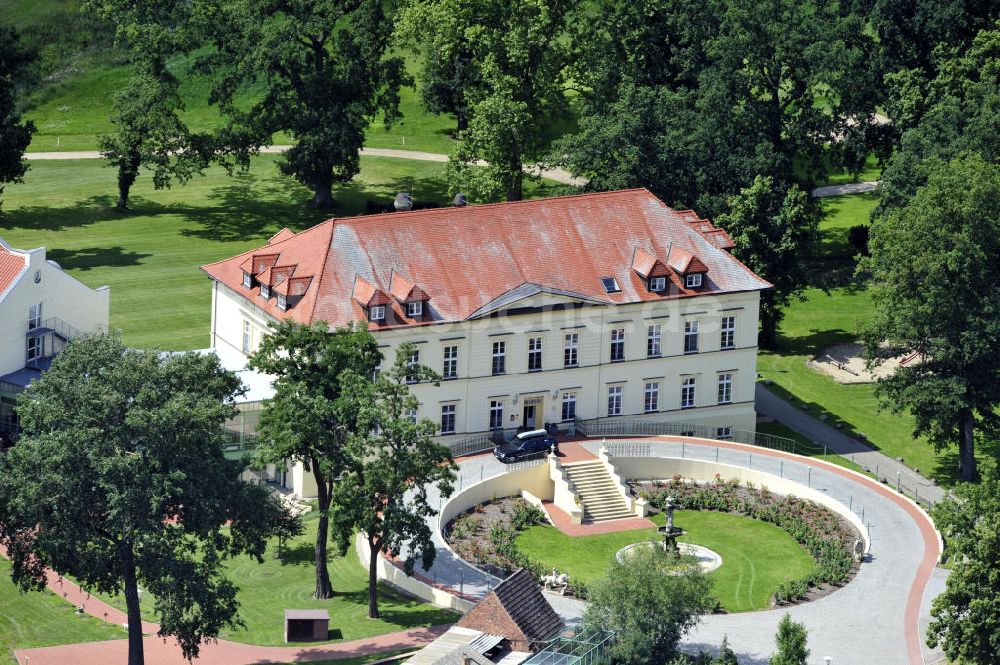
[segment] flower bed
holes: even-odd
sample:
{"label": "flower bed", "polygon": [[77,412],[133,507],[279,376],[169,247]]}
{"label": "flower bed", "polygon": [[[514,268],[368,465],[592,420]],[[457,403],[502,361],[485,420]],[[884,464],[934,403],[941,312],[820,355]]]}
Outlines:
{"label": "flower bed", "polygon": [[500,578],[505,578],[519,568],[527,568],[539,578],[542,572],[541,566],[519,551],[516,545],[517,534],[531,525],[546,523],[546,516],[542,510],[521,498],[504,497],[479,504],[449,522],[444,531],[444,538],[461,558]]}
{"label": "flower bed", "polygon": [[662,510],[668,497],[673,497],[678,508],[692,510],[713,510],[738,514],[773,524],[784,530],[805,548],[816,561],[816,569],[804,578],[783,582],[775,592],[775,603],[782,604],[806,598],[810,591],[827,585],[841,586],[848,581],[856,570],[853,554],[855,541],[860,537],[851,526],[832,511],[814,502],[794,497],[774,494],[765,487],[757,487],[750,483],[743,485],[736,480],[724,481],[717,475],[713,482],[705,483],[688,482],[677,476],[667,482],[643,483],[633,485],[633,489],[653,506]]}

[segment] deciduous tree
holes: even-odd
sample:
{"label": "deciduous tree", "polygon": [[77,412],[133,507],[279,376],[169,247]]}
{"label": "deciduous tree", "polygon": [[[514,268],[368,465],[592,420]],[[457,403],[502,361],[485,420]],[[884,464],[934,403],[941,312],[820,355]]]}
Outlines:
{"label": "deciduous tree", "polygon": [[4,183],[20,182],[28,167],[23,155],[35,130],[34,124],[29,120],[22,120],[24,88],[30,67],[35,59],[34,53],[22,44],[17,33],[12,29],[0,25],[0,196],[2,196]]}
{"label": "deciduous tree", "polygon": [[[352,179],[360,170],[360,154],[368,127],[380,112],[387,126],[398,118],[399,87],[408,81],[401,58],[390,54],[392,24],[380,0],[313,0],[271,3],[254,0],[227,0],[221,3],[204,0],[200,17],[214,46],[214,52],[202,59],[202,67],[213,70],[218,78],[212,96],[229,118],[229,124],[219,139],[235,162],[247,167],[249,156],[280,132],[288,133],[295,143],[281,157],[279,169],[314,190],[313,203],[318,207],[333,206],[332,186]],[[264,94],[248,105],[241,94],[262,89]]]}
{"label": "deciduous tree", "polygon": [[127,349],[117,337],[99,336],[71,341],[45,374],[22,394],[17,406],[24,433],[16,446],[0,457],[0,542],[11,556],[14,582],[24,590],[44,588],[46,568],[76,579],[87,589],[109,594],[124,592],[127,607],[130,665],[143,663],[143,640],[138,591],[139,584],[152,593],[162,636],[175,636],[186,658],[196,657],[202,641],[216,637],[225,626],[238,627],[236,588],[225,576],[223,560],[229,556],[246,552],[260,561],[276,515],[265,488],[244,484],[239,479],[241,464],[224,459],[222,422],[235,414],[233,400],[242,390],[238,377],[220,367],[217,357],[192,354],[164,356],[157,352]]}
{"label": "deciduous tree", "polygon": [[930,647],[941,646],[949,661],[980,665],[993,665],[997,660],[997,636],[1000,632],[1000,609],[996,602],[996,580],[1000,574],[1000,478],[994,461],[983,465],[981,483],[965,483],[958,485],[949,496],[935,505],[932,515],[944,538],[946,554],[952,562],[952,570],[947,579],[945,591],[933,599],[931,610],[932,620],[928,628],[927,642]]}
{"label": "deciduous tree", "polygon": [[969,481],[976,477],[974,442],[978,429],[994,432],[997,424],[996,408],[1000,403],[1000,298],[1000,269],[996,263],[1000,252],[1000,167],[973,155],[946,162],[935,160],[925,165],[927,182],[907,204],[875,220],[870,230],[870,255],[859,268],[870,273],[874,313],[863,330],[868,363],[875,366],[883,362],[887,351],[918,354],[918,361],[897,368],[893,374],[877,382],[876,393],[885,407],[895,411],[908,410],[916,417],[916,435],[925,435],[938,449],[958,444],[960,477]]}
{"label": "deciduous tree", "polygon": [[375,340],[362,325],[344,327],[331,331],[325,322],[304,325],[287,320],[274,325],[249,360],[250,367],[275,377],[273,398],[267,400],[259,420],[257,462],[264,464],[300,463],[316,482],[319,519],[314,553],[316,582],[314,597],[318,599],[331,598],[333,593],[327,565],[331,502],[337,478],[347,466],[346,444],[356,426],[343,402],[342,377],[347,375],[370,376],[382,359]]}
{"label": "deciduous tree", "polygon": [[407,386],[408,381],[436,381],[440,378],[425,366],[408,364],[413,345],[405,344],[398,347],[395,364],[372,380],[370,374],[345,377],[346,394],[351,403],[348,407],[356,413],[358,425],[349,445],[349,462],[334,491],[334,506],[341,549],[346,549],[355,530],[365,539],[369,554],[369,618],[378,618],[377,571],[379,553],[403,558],[406,572],[411,574],[418,560],[426,571],[433,563],[436,551],[428,519],[437,513],[428,499],[428,488],[436,484],[440,496],[447,497],[452,493],[455,467],[449,449],[432,440],[438,425],[427,419],[418,420],[412,416],[420,403]]}
{"label": "deciduous tree", "polygon": [[681,636],[697,624],[700,615],[710,611],[717,604],[711,593],[711,582],[696,564],[689,564],[679,570],[666,571],[677,562],[658,548],[638,549],[623,561],[613,560],[606,576],[588,587],[588,604],[583,623],[589,628],[616,631],[616,643],[608,652],[613,662],[629,665],[644,665],[648,663],[663,663],[675,655]]}
{"label": "deciduous tree", "polygon": [[806,286],[804,265],[816,237],[820,213],[818,207],[808,194],[795,185],[782,184],[769,177],[758,176],[749,187],[729,199],[727,212],[717,217],[717,223],[732,236],[735,246],[732,253],[752,270],[771,283],[773,288],[761,293],[759,342],[762,347],[771,348],[776,344],[777,326],[783,316],[782,308]]}

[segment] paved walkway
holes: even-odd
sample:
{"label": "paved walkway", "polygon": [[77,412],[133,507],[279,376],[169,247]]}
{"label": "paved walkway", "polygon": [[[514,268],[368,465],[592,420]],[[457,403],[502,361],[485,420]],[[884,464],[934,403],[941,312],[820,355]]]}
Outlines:
{"label": "paved walkway", "polygon": [[881,181],[867,181],[865,182],[851,183],[819,187],[812,191],[812,196],[818,198],[862,193],[875,190]]}
{"label": "paved walkway", "polygon": [[937,502],[943,498],[945,491],[904,464],[874,449],[821,421],[770,391],[761,383],[756,383],[756,412],[771,417],[821,446],[825,446],[832,452],[846,457],[869,471],[887,479],[894,488],[898,471],[901,484],[908,492],[923,501]]}
{"label": "paved walkway", "polygon": [[[765,449],[724,442],[686,440],[683,445],[675,439],[661,437],[653,440],[651,455],[702,460],[742,466],[790,478],[829,494],[855,512],[868,528],[872,544],[871,556],[849,585],[821,599],[799,605],[756,612],[707,616],[683,641],[691,650],[716,648],[725,635],[744,665],[764,665],[774,649],[773,639],[779,621],[787,612],[807,626],[813,663],[823,663],[822,656],[832,656],[835,665],[918,665],[935,662],[941,655],[922,646],[922,635],[929,617],[929,600],[940,591],[941,575],[934,569],[940,553],[938,536],[929,518],[908,499],[864,476],[823,461]],[[438,551],[434,566],[427,574],[440,586],[458,591],[460,580],[465,593],[480,598],[498,580],[466,564],[452,553],[434,528]],[[460,481],[457,490],[505,471],[491,454],[460,460]],[[573,599],[551,596],[552,604],[569,623],[578,622],[586,605]],[[580,444],[594,453],[602,442],[593,440]]]}
{"label": "paved walkway", "polygon": [[[447,162],[449,158],[447,154],[398,149],[366,148],[359,150],[360,156],[393,158],[435,162]],[[574,177],[561,168],[545,169],[541,168],[536,165],[525,165],[524,170],[529,173],[563,184],[583,186],[589,181],[585,178]],[[25,158],[31,160],[100,159],[103,155],[98,151],[58,151],[54,152],[33,152],[25,153]],[[260,152],[266,154],[277,154],[283,152],[292,146],[286,145],[269,145],[261,148]],[[486,165],[486,161],[480,161],[478,165]]]}
{"label": "paved walkway", "polygon": [[[221,641],[202,645],[200,658],[192,662],[214,665],[247,665],[259,663],[285,663],[343,659],[390,651],[398,651],[423,646],[442,634],[450,625],[416,629],[334,644],[300,647],[268,647]],[[19,665],[108,665],[126,663],[128,651],[128,640],[116,640],[19,650],[14,653]],[[182,655],[174,640],[152,636],[144,638],[145,665],[191,665]]]}

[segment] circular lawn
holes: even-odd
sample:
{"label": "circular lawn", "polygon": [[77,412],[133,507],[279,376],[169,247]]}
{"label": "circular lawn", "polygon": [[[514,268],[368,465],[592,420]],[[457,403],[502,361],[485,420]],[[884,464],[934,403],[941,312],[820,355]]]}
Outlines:
{"label": "circular lawn", "polygon": [[[714,592],[722,607],[730,613],[769,608],[772,596],[780,583],[804,577],[814,568],[814,561],[807,551],[785,532],[774,525],[733,514],[710,511],[677,510],[675,514],[675,523],[687,532],[679,541],[701,545],[718,553],[723,558],[721,567],[708,574],[714,584]],[[631,543],[661,539],[654,528],[571,538],[550,525],[531,526],[517,536],[517,545],[520,551],[546,568],[556,568],[587,584],[603,576],[618,550]],[[651,520],[662,526],[664,518],[662,514],[651,516]]]}

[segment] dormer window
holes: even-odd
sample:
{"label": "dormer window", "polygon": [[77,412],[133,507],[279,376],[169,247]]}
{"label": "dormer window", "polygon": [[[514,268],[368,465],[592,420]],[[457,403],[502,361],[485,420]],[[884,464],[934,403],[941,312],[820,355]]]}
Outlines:
{"label": "dormer window", "polygon": [[369,313],[369,317],[370,321],[376,322],[380,322],[385,320],[385,305],[375,305],[370,308]]}
{"label": "dormer window", "polygon": [[407,316],[411,318],[422,316],[423,312],[423,303],[418,301],[419,302],[413,302],[407,303]]}
{"label": "dormer window", "polygon": [[685,280],[685,285],[687,289],[700,288],[702,285],[702,279],[703,275],[700,273],[694,273],[686,275]]}
{"label": "dormer window", "polygon": [[243,271],[243,286],[246,288],[252,288],[252,277],[250,273]]}
{"label": "dormer window", "polygon": [[649,290],[657,292],[664,291],[666,288],[666,276],[657,276],[649,278]]}
{"label": "dormer window", "polygon": [[270,298],[270,287],[265,284],[261,284],[260,289],[260,293],[261,297],[265,299],[265,300]]}
{"label": "dormer window", "polygon": [[287,300],[285,295],[279,293],[277,296],[277,306],[279,310],[284,311],[287,309]]}

